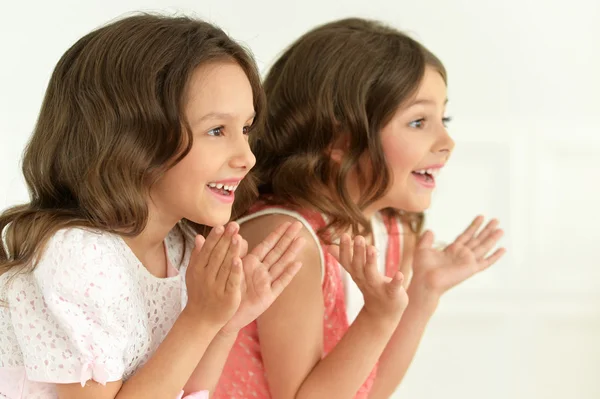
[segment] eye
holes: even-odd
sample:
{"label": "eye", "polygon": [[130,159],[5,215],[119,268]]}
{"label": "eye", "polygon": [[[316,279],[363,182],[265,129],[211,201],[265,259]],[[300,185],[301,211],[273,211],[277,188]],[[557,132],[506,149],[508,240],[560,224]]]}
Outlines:
{"label": "eye", "polygon": [[450,122],[451,122],[453,118],[451,117],[444,117],[443,119],[442,117],[442,122],[445,127],[447,127]]}
{"label": "eye", "polygon": [[409,126],[415,128],[419,129],[423,128],[424,122],[425,122],[425,118],[420,118],[409,123]]}
{"label": "eye", "polygon": [[219,126],[219,127],[214,128],[208,131],[208,135],[213,136],[222,136],[223,134],[222,129],[223,131],[223,126]]}

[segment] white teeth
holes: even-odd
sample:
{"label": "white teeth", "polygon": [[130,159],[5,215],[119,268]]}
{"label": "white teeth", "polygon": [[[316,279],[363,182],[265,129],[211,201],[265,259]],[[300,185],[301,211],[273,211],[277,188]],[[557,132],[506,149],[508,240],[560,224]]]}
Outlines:
{"label": "white teeth", "polygon": [[238,185],[228,185],[220,183],[216,183],[213,182],[209,183],[207,185],[212,188],[223,189],[227,191],[234,192],[238,187]]}
{"label": "white teeth", "polygon": [[423,175],[427,174],[433,176],[433,177],[437,177],[439,175],[440,171],[440,169],[438,168],[428,168],[430,169],[415,170],[414,173],[417,173]]}

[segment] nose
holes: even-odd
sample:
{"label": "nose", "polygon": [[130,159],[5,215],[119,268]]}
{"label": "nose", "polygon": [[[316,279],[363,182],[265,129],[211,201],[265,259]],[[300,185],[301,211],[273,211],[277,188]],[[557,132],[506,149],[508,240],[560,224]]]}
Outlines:
{"label": "nose", "polygon": [[234,143],[231,144],[235,146],[234,154],[230,160],[230,167],[236,169],[240,169],[248,171],[256,164],[256,158],[252,152],[247,138],[240,135],[240,137],[236,139]]}
{"label": "nose", "polygon": [[439,152],[445,153],[447,158],[449,157],[453,150],[455,146],[455,142],[454,141],[449,134],[446,128],[442,127],[440,130],[439,138],[438,138],[434,152],[438,153]]}

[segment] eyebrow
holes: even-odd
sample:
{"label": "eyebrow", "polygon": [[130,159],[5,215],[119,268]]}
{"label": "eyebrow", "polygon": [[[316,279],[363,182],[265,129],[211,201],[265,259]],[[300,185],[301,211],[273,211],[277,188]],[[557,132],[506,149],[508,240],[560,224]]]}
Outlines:
{"label": "eyebrow", "polygon": [[[411,107],[415,105],[426,104],[434,104],[436,103],[432,100],[428,99],[419,99],[409,104],[408,107]],[[446,98],[444,102],[444,105],[447,105],[448,101],[448,98]]]}
{"label": "eyebrow", "polygon": [[[208,120],[221,119],[219,120],[228,119],[230,120],[233,119],[237,116],[235,115],[230,113],[212,112],[203,116],[196,121],[196,123],[200,123],[205,121]],[[252,112],[247,119],[252,119],[256,117],[256,112]]]}

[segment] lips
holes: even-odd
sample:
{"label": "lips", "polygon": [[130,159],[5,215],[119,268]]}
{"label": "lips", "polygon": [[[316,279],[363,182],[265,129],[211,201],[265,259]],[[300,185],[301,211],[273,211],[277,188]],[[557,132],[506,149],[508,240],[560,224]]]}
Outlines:
{"label": "lips", "polygon": [[206,185],[213,191],[219,194],[228,196],[233,194],[238,187],[240,182],[239,181],[235,182],[211,182]]}

